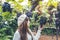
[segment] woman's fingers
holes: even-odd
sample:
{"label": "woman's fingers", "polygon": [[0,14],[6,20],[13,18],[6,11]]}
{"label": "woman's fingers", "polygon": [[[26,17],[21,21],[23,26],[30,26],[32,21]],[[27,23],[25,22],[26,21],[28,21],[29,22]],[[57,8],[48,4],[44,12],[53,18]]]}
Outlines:
{"label": "woman's fingers", "polygon": [[43,30],[43,26],[42,28],[39,29]]}
{"label": "woman's fingers", "polygon": [[45,27],[40,27],[39,25],[38,29],[41,30],[45,29],[43,28]]}

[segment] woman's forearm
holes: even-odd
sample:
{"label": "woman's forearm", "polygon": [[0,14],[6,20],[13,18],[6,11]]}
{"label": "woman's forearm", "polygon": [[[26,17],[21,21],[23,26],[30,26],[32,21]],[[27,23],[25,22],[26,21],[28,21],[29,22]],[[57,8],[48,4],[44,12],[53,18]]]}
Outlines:
{"label": "woman's forearm", "polygon": [[36,35],[35,38],[37,40],[40,38],[42,29],[39,27],[38,26],[38,30]]}
{"label": "woman's forearm", "polygon": [[28,33],[32,36],[33,35],[32,31],[28,28]]}

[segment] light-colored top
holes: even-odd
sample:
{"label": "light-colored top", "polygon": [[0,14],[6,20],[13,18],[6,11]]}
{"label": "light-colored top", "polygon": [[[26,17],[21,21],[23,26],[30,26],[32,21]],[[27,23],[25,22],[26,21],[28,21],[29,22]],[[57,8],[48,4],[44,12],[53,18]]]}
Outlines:
{"label": "light-colored top", "polygon": [[[41,30],[38,30],[36,35],[35,36],[32,32],[33,39],[34,40],[38,40],[39,39],[41,34]],[[20,33],[17,31],[19,30],[17,30],[14,35],[13,40],[20,40]],[[31,35],[27,33],[27,36],[28,40],[32,40],[32,39]],[[31,30],[29,31],[33,32]]]}

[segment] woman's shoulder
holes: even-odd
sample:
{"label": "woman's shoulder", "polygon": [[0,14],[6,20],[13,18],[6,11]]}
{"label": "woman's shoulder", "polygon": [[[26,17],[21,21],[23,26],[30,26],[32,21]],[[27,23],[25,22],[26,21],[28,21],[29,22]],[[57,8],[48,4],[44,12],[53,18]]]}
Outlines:
{"label": "woman's shoulder", "polygon": [[28,32],[27,35],[28,40],[32,40],[32,37]]}
{"label": "woman's shoulder", "polygon": [[20,33],[17,31],[19,30],[17,30],[14,35],[18,35],[19,37]]}
{"label": "woman's shoulder", "polygon": [[28,33],[27,32],[27,37],[31,37],[32,36]]}
{"label": "woman's shoulder", "polygon": [[18,31],[17,30],[14,34],[13,40],[19,40],[20,39],[20,35]]}

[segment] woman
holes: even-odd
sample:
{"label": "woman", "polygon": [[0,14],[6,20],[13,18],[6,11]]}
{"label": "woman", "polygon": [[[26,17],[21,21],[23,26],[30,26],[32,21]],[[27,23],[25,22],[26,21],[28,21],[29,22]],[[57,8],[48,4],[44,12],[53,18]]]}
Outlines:
{"label": "woman", "polygon": [[22,14],[18,19],[18,28],[14,35],[13,40],[38,40],[39,39],[42,28],[40,28],[35,36],[33,34],[29,28],[28,29],[29,23],[28,17],[24,14]]}

